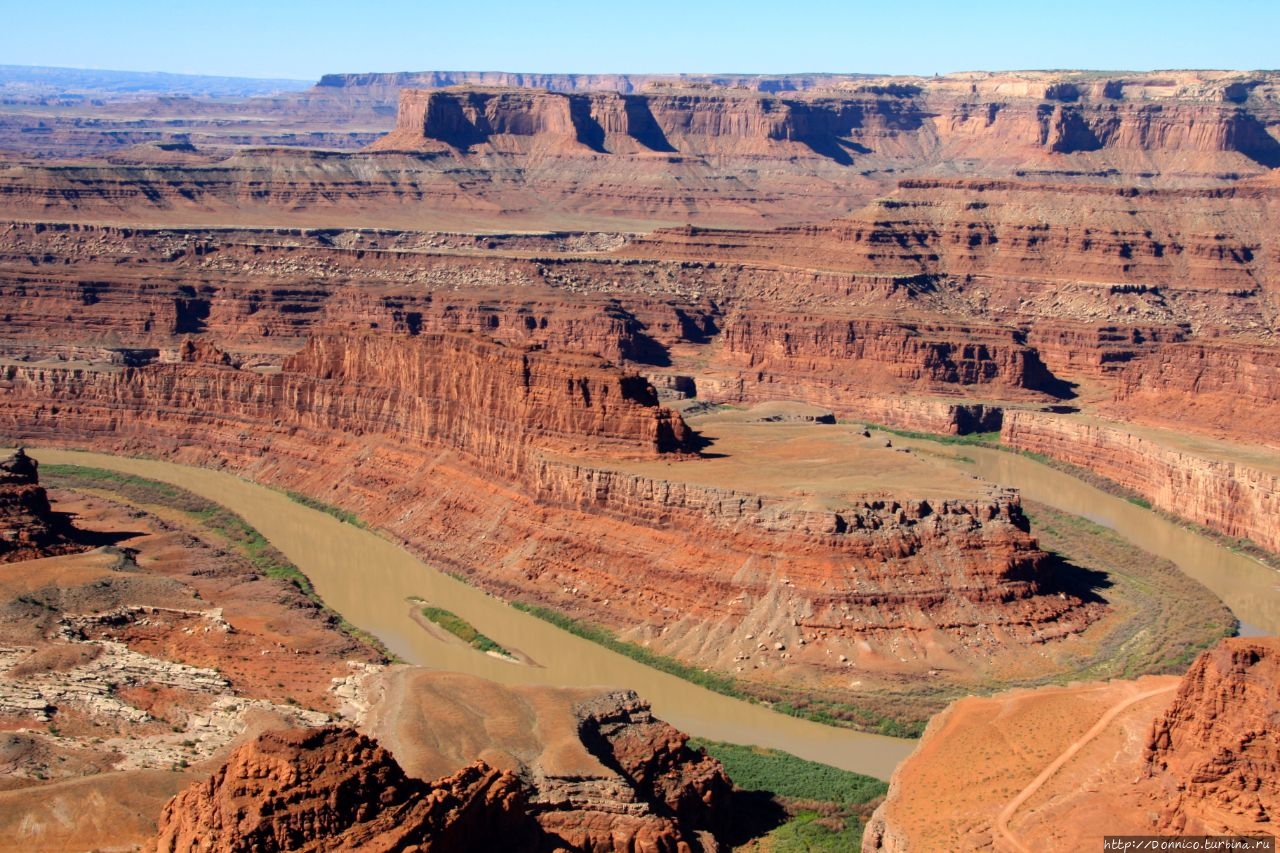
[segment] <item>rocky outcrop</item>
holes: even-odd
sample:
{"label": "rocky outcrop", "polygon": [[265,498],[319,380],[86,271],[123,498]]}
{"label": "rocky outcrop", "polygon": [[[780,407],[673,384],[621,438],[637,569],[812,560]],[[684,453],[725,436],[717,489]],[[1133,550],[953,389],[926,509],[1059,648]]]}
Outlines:
{"label": "rocky outcrop", "polygon": [[[651,716],[648,704],[629,691],[596,697],[577,706],[578,732],[565,732],[548,753],[517,771],[496,769],[480,760],[430,784],[410,776],[379,743],[350,729],[333,727],[268,733],[239,748],[213,776],[188,788],[166,805],[149,851],[310,851],[355,849],[444,851],[490,849],[521,851],[564,850],[627,853],[638,850],[684,853],[719,850],[717,835],[728,828],[732,784],[717,761],[686,746],[687,736]],[[578,751],[588,763],[571,773],[557,767]],[[439,721],[441,736],[451,723]]]}
{"label": "rocky outcrop", "polygon": [[1172,706],[1154,722],[1146,755],[1149,776],[1159,784],[1168,798],[1157,825],[1160,831],[1181,834],[1268,834],[1280,812],[1280,642],[1273,638],[1239,638],[1226,641],[1199,657],[1185,676]]}
{"label": "rocky outcrop", "polygon": [[1271,551],[1280,551],[1280,476],[1264,457],[1254,462],[1227,446],[1201,441],[1197,449],[1186,449],[1180,436],[1150,431],[1140,434],[1119,424],[1024,411],[1006,411],[1000,440],[1017,449],[1042,454],[1092,471],[1144,497],[1158,508],[1231,537],[1246,538]]}
{"label": "rocky outcrop", "polygon": [[72,541],[70,525],[65,518],[53,512],[45,489],[39,485],[38,463],[26,454],[21,447],[14,453],[0,462],[0,564],[84,550],[87,548]]}
{"label": "rocky outcrop", "polygon": [[718,761],[688,746],[688,736],[666,723],[653,717],[647,703],[631,691],[606,695],[578,706],[576,712],[580,721],[580,735],[584,743],[608,766],[616,768],[632,783],[656,812],[684,827],[707,832],[727,830],[731,804],[732,784]]}
{"label": "rocky outcrop", "polygon": [[334,851],[351,849],[445,851],[484,849],[535,850],[538,833],[526,810],[527,791],[513,774],[496,771],[480,761],[432,784],[407,777],[388,752],[354,730],[331,727],[267,733],[235,751],[217,773],[173,798],[160,816],[158,837],[145,848],[151,851]]}

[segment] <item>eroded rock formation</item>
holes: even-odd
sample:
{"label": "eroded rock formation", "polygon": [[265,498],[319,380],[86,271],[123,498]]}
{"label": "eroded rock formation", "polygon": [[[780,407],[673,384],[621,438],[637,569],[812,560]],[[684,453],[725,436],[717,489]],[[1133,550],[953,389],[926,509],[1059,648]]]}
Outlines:
{"label": "eroded rock formation", "polygon": [[331,727],[267,733],[235,751],[217,773],[173,798],[160,816],[158,837],[145,848],[152,851],[330,851],[354,849],[448,851],[483,849],[535,850],[536,829],[526,813],[526,792],[514,774],[497,771],[479,761],[446,778],[429,783],[407,777],[391,755],[371,740],[350,729]]}
{"label": "eroded rock formation", "polygon": [[[590,358],[505,346],[470,335],[317,337],[275,373],[233,368],[218,356],[132,368],[89,369],[15,364],[7,369],[9,399],[4,430],[45,441],[76,441],[128,451],[161,452],[192,461],[224,464],[343,505],[496,593],[547,603],[647,639],[671,653],[727,667],[756,643],[751,626],[763,622],[789,647],[783,667],[810,667],[824,680],[839,678],[841,656],[881,666],[906,658],[908,668],[1023,654],[1009,639],[1042,641],[1074,635],[1098,618],[1099,608],[1062,591],[1032,537],[1015,493],[994,493],[977,499],[903,500],[867,497],[830,509],[811,507],[801,498],[681,482],[673,469],[660,478],[616,469],[618,457],[678,457],[691,440],[680,417],[656,405],[649,385]],[[634,622],[630,614],[681,613],[681,630],[668,633],[663,619]]]}
{"label": "eroded rock formation", "polygon": [[888,797],[871,820],[863,845],[863,851],[971,850],[1012,848],[1076,850],[1099,846],[1104,835],[1270,835],[1280,800],[1280,747],[1276,735],[1280,703],[1276,672],[1280,638],[1229,638],[1201,654],[1184,676],[1042,688],[960,700],[934,719],[916,751],[895,773]]}
{"label": "eroded rock formation", "polygon": [[686,747],[687,736],[651,717],[647,704],[628,692],[587,699],[575,711],[579,731],[554,747],[559,762],[576,749],[599,769],[569,777],[537,762],[518,771],[496,769],[479,760],[444,778],[428,783],[407,775],[393,757],[375,741],[350,729],[334,727],[268,733],[238,749],[213,776],[192,786],[169,802],[160,818],[158,836],[145,848],[152,851],[311,851],[357,849],[444,851],[488,849],[519,851],[567,850],[606,853],[647,850],[687,853],[720,849],[715,834],[729,824],[731,784],[717,761]]}
{"label": "eroded rock formation", "polygon": [[71,529],[67,520],[53,512],[45,489],[39,485],[38,463],[19,448],[16,452],[0,462],[0,564],[83,550],[87,547],[74,542],[70,537]]}
{"label": "eroded rock formation", "polygon": [[1154,722],[1147,754],[1148,773],[1168,798],[1158,821],[1158,830],[1180,834],[1269,834],[1280,811],[1280,644],[1273,639],[1242,638],[1227,641],[1199,657],[1184,678],[1173,704]]}

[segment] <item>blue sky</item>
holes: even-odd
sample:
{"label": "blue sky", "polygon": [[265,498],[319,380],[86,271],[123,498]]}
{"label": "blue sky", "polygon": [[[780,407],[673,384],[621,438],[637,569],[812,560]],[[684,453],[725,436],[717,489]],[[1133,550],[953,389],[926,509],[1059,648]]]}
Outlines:
{"label": "blue sky", "polygon": [[217,0],[206,2],[107,0],[36,3],[25,0],[0,0],[0,64],[42,65],[313,80],[323,73],[430,69],[593,72],[850,72],[932,74],[963,70],[1066,68],[1150,70],[1161,68],[1280,68],[1280,2],[1269,0],[1128,2],[1124,0],[917,2],[899,0],[828,2],[669,2],[518,2],[308,0]]}

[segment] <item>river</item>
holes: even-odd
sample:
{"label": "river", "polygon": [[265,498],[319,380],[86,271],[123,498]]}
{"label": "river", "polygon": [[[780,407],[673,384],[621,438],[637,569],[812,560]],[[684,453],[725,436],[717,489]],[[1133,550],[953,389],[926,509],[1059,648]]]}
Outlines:
{"label": "river", "polygon": [[[719,695],[655,670],[558,629],[435,570],[382,537],[296,503],[284,495],[227,473],[162,462],[43,448],[32,453],[43,462],[108,468],[175,484],[238,512],[309,576],[322,599],[352,623],[380,638],[388,648],[410,663],[468,673],[509,684],[530,683],[566,686],[630,687],[649,700],[658,716],[693,734],[711,739],[777,748],[816,761],[886,779],[916,742],[822,726]],[[1217,594],[1241,620],[1243,633],[1280,634],[1280,573],[1136,506],[1028,458],[989,449],[964,447],[955,455],[986,480],[1019,488],[1025,497],[1110,527],[1139,547],[1170,560]],[[455,612],[502,645],[525,652],[541,666],[523,666],[480,654],[460,644],[440,640],[411,620],[409,598],[417,596]],[[936,454],[941,447],[935,443],[901,440]]]}
{"label": "river", "polygon": [[964,447],[959,454],[974,459],[973,470],[987,480],[1018,488],[1026,498],[1087,519],[1112,529],[1141,549],[1169,560],[1216,594],[1235,614],[1245,635],[1280,635],[1280,573],[1245,555],[1233,551],[1133,503],[1108,494],[1073,477],[1021,455],[986,448]]}
{"label": "river", "polygon": [[[381,639],[389,649],[410,663],[472,674],[504,683],[632,688],[651,702],[655,714],[684,731],[705,738],[782,749],[801,757],[887,780],[895,767],[915,748],[915,741],[838,729],[777,713],[763,706],[725,697],[648,667],[561,630],[431,568],[400,547],[372,533],[291,501],[283,494],[227,473],[150,460],[138,460],[93,453],[27,448],[43,463],[84,465],[120,471],[174,484],[238,512],[307,575],[324,601],[353,624]],[[419,596],[457,613],[500,644],[524,652],[541,666],[524,666],[479,653],[463,645],[439,640],[412,620],[409,597]]]}

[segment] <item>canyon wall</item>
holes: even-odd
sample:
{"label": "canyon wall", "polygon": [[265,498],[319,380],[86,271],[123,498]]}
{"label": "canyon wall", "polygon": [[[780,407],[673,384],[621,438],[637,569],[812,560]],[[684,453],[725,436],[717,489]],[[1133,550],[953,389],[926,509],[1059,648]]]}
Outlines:
{"label": "canyon wall", "polygon": [[[678,416],[656,406],[648,385],[586,357],[515,348],[462,335],[318,337],[277,371],[236,369],[215,349],[193,345],[182,349],[183,361],[132,368],[12,364],[4,369],[4,435],[29,440],[76,443],[134,453],[158,453],[194,463],[230,465],[246,474],[336,503],[398,536],[433,562],[467,573],[472,581],[505,597],[545,603],[653,642],[655,647],[709,664],[731,667],[742,648],[756,648],[752,626],[763,619],[791,651],[779,663],[835,678],[839,658],[880,661],[889,648],[910,667],[959,657],[1026,654],[1011,638],[1041,641],[1072,635],[1096,619],[1098,608],[1063,593],[1028,530],[1015,494],[995,493],[981,500],[858,499],[841,508],[815,508],[796,496],[761,494],[683,483],[676,467],[659,479],[612,469],[619,456],[680,458],[692,440]],[[660,631],[667,612],[687,622],[681,632]],[[637,624],[628,614],[655,614]]]}
{"label": "canyon wall", "polygon": [[929,81],[835,86],[824,90],[769,97],[723,85],[655,85],[642,94],[627,94],[628,84],[620,79],[600,82],[604,91],[586,91],[569,80],[549,81],[559,92],[527,88],[401,89],[398,127],[374,147],[381,150],[422,149],[434,140],[463,151],[479,144],[514,152],[517,137],[541,137],[565,151],[629,154],[645,151],[691,154],[780,153],[797,143],[796,150],[847,165],[859,161],[942,159],[956,162],[986,151],[997,142],[1029,160],[1046,155],[1091,155],[1092,159],[1132,165],[1132,154],[1141,152],[1149,163],[1173,164],[1166,155],[1178,154],[1181,168],[1208,170],[1224,159],[1257,169],[1280,166],[1280,143],[1269,129],[1276,122],[1275,78],[1262,74],[1249,86],[1243,81],[1189,88],[1157,102],[1143,94],[1127,97],[1122,82],[1088,87],[1055,80],[1022,90],[948,86]]}
{"label": "canyon wall", "polygon": [[1006,410],[1001,435],[1002,442],[1014,448],[1048,456],[1095,472],[1142,496],[1155,507],[1234,538],[1246,538],[1271,551],[1280,551],[1280,533],[1274,521],[1280,511],[1280,473],[1264,454],[1252,461],[1227,448],[1178,449],[1180,444],[1166,435],[1163,441],[1137,433],[1118,423],[1093,422],[1033,412]]}
{"label": "canyon wall", "polygon": [[[322,226],[430,223],[439,228],[588,227],[605,219],[649,227],[687,223],[749,226],[816,222],[852,213],[907,179],[1055,180],[1109,186],[1228,188],[1280,166],[1280,111],[1275,74],[1180,73],[1161,79],[1063,74],[957,75],[936,79],[879,78],[763,80],[653,81],[641,92],[623,76],[526,78],[521,75],[479,75],[476,80],[567,89],[515,88],[400,89],[414,76],[335,76],[310,92],[278,97],[269,104],[208,105],[207,116],[182,103],[155,102],[131,125],[123,115],[108,129],[76,125],[77,117],[26,116],[27,126],[0,127],[0,138],[35,156],[0,168],[0,198],[14,214],[55,219],[189,224],[306,222]],[[358,154],[349,150],[371,136],[371,129],[391,131]],[[454,78],[444,72],[419,78],[430,87]],[[49,167],[40,161],[60,156],[88,158]],[[401,99],[393,128],[390,99]],[[166,110],[179,116],[166,127]]]}

